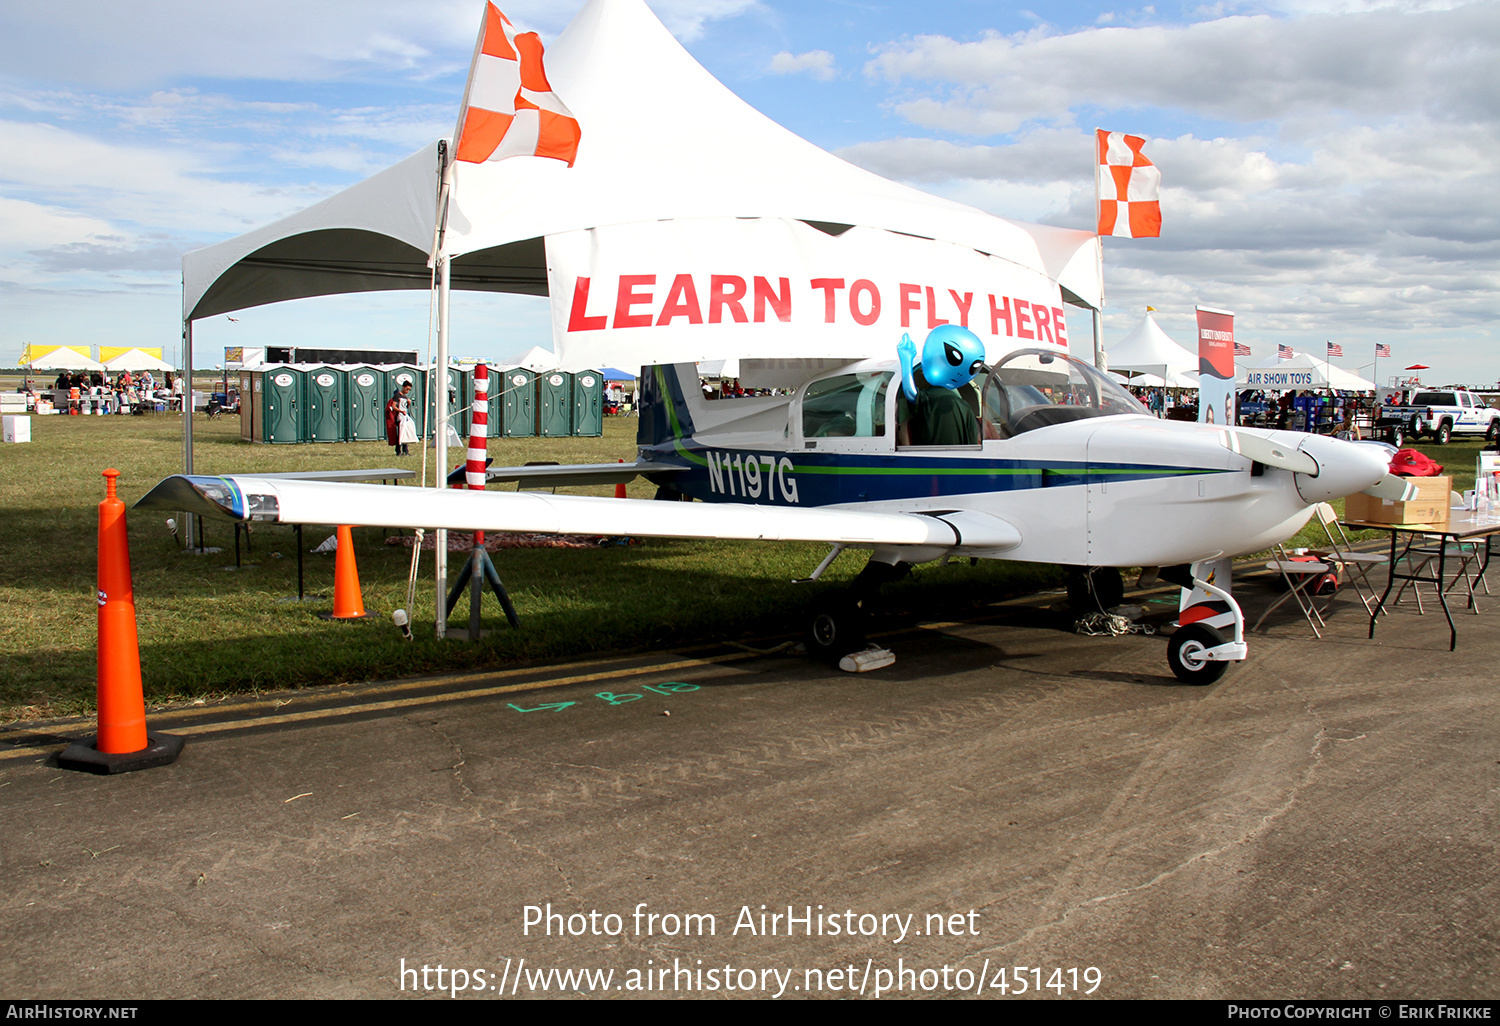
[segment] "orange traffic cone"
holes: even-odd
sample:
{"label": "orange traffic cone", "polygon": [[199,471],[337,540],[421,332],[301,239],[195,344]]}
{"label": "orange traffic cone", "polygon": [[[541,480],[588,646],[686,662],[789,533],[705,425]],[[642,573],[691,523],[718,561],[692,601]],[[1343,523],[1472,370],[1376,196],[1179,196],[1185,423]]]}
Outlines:
{"label": "orange traffic cone", "polygon": [[372,618],[374,614],[366,612],[363,604],[350,526],[340,525],[337,529],[334,606],[331,613],[320,614],[323,618],[343,620]]}
{"label": "orange traffic cone", "polygon": [[147,735],[137,629],[129,556],[125,506],[115,493],[119,472],[112,468],[105,471],[107,494],[99,506],[97,591],[98,605],[97,685],[97,736],[72,745],[58,758],[60,766],[103,773],[118,773],[172,763],[183,748],[183,739],[168,735]]}
{"label": "orange traffic cone", "polygon": [[[627,497],[626,486],[627,485],[623,482],[616,483],[614,497],[623,499]],[[624,463],[624,459],[619,459],[618,463]]]}

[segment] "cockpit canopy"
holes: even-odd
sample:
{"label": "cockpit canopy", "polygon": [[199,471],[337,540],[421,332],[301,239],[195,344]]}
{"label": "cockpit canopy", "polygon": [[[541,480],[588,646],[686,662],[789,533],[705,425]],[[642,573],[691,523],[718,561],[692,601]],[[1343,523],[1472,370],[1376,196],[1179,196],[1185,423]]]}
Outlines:
{"label": "cockpit canopy", "polygon": [[[1081,419],[1122,414],[1150,415],[1122,386],[1089,364],[1054,350],[1030,349],[1009,353],[998,365],[988,368],[958,392],[979,412],[982,439],[1002,439],[1052,424]],[[802,434],[806,438],[877,438],[887,434],[888,402],[905,403],[904,397],[892,393],[893,371],[872,369],[822,378],[806,386],[801,403]]]}
{"label": "cockpit canopy", "polygon": [[983,437],[1006,438],[1042,427],[1075,420],[1123,414],[1150,414],[1126,389],[1093,366],[1065,354],[1043,349],[1027,349],[1010,353],[985,376],[982,397]]}

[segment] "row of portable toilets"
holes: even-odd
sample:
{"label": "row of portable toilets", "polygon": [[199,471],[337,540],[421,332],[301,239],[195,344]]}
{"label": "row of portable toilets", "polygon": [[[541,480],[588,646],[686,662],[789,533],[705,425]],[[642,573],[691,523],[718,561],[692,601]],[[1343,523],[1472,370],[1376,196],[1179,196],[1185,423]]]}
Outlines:
{"label": "row of portable toilets", "polygon": [[[385,405],[407,381],[413,385],[411,411],[419,436],[427,439],[435,414],[435,395],[425,391],[429,369],[409,365],[379,366],[373,365],[339,366],[286,364],[239,372],[241,433],[243,440],[281,444],[351,441],[385,441]],[[604,410],[604,380],[599,371],[549,371],[538,373],[522,368],[490,369],[488,437],[534,437],[601,436]],[[448,368],[449,422],[460,437],[468,436],[473,390],[472,367]]]}

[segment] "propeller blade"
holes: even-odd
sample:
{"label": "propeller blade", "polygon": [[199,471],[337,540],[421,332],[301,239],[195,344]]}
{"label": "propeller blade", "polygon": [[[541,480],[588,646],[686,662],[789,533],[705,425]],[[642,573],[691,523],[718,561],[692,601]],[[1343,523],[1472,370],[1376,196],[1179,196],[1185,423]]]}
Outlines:
{"label": "propeller blade", "polygon": [[1417,495],[1417,488],[1409,482],[1406,478],[1391,474],[1387,474],[1381,480],[1371,487],[1363,489],[1362,493],[1385,500],[1398,501],[1409,501]]}
{"label": "propeller blade", "polygon": [[1222,432],[1222,443],[1233,452],[1265,465],[1298,473],[1317,475],[1319,471],[1318,463],[1314,458],[1298,449],[1246,432],[1226,430]]}

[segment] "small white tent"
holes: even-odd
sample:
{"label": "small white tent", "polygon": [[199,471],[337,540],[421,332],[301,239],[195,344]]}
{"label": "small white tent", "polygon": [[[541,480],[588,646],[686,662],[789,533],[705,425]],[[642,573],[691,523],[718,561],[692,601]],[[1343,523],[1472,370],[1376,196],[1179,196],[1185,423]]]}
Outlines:
{"label": "small white tent", "polygon": [[1198,388],[1199,358],[1172,340],[1159,326],[1148,311],[1140,323],[1127,335],[1107,350],[1107,361],[1110,371],[1147,373],[1157,377],[1157,385],[1164,378],[1169,387]]}

